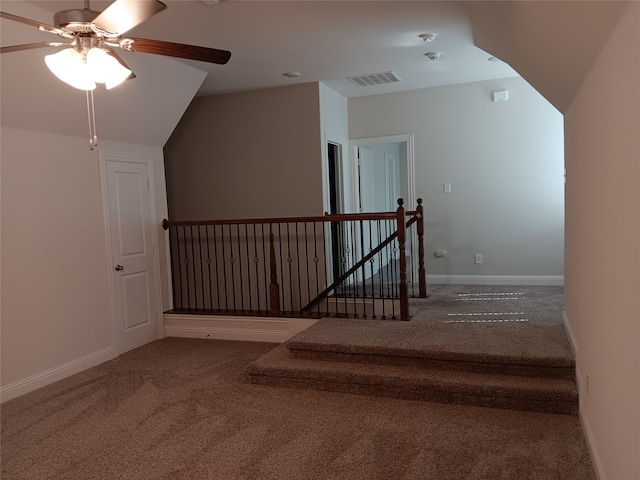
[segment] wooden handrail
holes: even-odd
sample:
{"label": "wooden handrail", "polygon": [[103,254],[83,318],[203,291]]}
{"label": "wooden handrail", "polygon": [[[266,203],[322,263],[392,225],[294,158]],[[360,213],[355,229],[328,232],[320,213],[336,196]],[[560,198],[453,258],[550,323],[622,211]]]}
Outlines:
{"label": "wooden handrail", "polygon": [[[368,220],[389,220],[397,218],[396,212],[379,212],[377,213],[360,213],[338,214],[327,214],[319,216],[275,217],[244,219],[203,220],[185,221],[170,221],[165,218],[162,222],[162,227],[166,230],[171,227],[184,226],[198,226],[260,224],[285,223],[302,223],[347,221]],[[417,211],[407,211],[404,215],[413,216],[419,213]]]}
{"label": "wooden handrail", "polygon": [[[334,289],[348,278],[387,246],[399,236],[397,231],[391,234],[375,248],[368,253],[359,261],[355,264],[338,279],[336,280],[322,292],[319,294],[304,307],[300,311],[309,311],[327,296]],[[416,222],[423,223],[419,221],[422,219],[421,215],[415,214],[405,225],[405,230]],[[407,318],[402,318],[402,304],[401,307],[401,319],[408,319],[408,303],[406,304],[407,314]],[[405,257],[405,288],[406,286],[406,255]],[[393,214],[398,216],[399,214]]]}
{"label": "wooden handrail", "polygon": [[393,221],[396,225],[396,231],[389,234],[386,239],[368,253],[299,311],[309,312],[341,284],[388,246],[397,238],[399,255],[399,285],[400,319],[409,320],[408,293],[406,254],[407,228],[417,222],[418,256],[419,296],[423,298],[427,296],[426,289],[426,272],[424,264],[424,210],[421,199],[417,200],[417,210],[405,212],[403,199],[398,199],[398,209],[394,212],[357,213],[347,214],[332,214],[292,217],[271,217],[247,219],[234,219],[187,221],[175,221],[163,220],[162,225],[165,230],[174,227],[191,228],[207,226],[255,225],[262,225],[263,233],[265,223],[269,225],[267,266],[270,279],[268,287],[269,313],[273,315],[281,313],[280,287],[278,280],[274,227],[279,228],[278,224],[358,222],[369,221]]}

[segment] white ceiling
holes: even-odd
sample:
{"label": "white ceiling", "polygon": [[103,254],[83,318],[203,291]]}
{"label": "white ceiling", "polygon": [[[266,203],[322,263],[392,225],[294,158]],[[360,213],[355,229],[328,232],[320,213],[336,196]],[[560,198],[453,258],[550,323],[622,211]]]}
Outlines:
{"label": "white ceiling", "polygon": [[[376,94],[509,77],[517,75],[507,64],[487,61],[490,55],[474,46],[465,8],[461,2],[399,1],[255,1],[230,0],[209,6],[199,1],[164,0],[169,7],[124,35],[164,40],[224,49],[232,52],[231,60],[225,66],[179,60],[208,74],[197,95],[203,95],[320,81],[347,97]],[[36,20],[51,24],[53,13],[60,10],[84,7],[84,0],[18,2],[3,0],[1,10],[25,16],[25,3],[40,9]],[[400,83],[382,86],[358,87],[347,80],[347,76],[381,72],[392,70],[402,79]],[[118,51],[139,77],[132,82],[153,82],[158,75],[136,58],[150,55]],[[25,25],[19,25],[22,34],[19,43],[57,38]],[[91,1],[91,9],[102,10],[112,2],[106,1]],[[422,33],[437,33],[437,39],[426,43],[418,35]],[[434,62],[423,55],[431,51],[442,52],[442,57]],[[160,63],[170,72],[175,60],[161,57]],[[300,78],[290,79],[281,74],[291,71],[301,72]],[[2,46],[9,45],[12,40],[2,35]],[[42,58],[50,48],[37,51]],[[18,52],[3,55],[24,55]]]}

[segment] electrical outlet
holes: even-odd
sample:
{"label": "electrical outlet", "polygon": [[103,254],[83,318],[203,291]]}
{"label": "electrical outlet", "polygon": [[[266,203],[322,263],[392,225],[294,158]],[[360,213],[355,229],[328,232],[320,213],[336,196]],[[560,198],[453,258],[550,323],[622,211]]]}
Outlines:
{"label": "electrical outlet", "polygon": [[475,254],[475,264],[479,265],[482,264],[483,264],[483,254]]}

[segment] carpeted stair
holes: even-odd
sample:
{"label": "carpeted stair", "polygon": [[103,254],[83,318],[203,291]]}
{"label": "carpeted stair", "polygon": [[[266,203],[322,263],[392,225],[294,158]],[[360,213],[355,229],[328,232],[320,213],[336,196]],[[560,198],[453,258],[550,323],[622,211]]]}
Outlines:
{"label": "carpeted stair", "polygon": [[[302,388],[405,399],[561,414],[577,414],[578,404],[574,360],[561,341],[555,341],[558,331],[555,326],[539,325],[498,326],[493,325],[443,326],[435,323],[425,330],[425,322],[390,322],[350,319],[324,319],[252,363],[247,368],[252,384]],[[485,346],[478,338],[488,338]]]}

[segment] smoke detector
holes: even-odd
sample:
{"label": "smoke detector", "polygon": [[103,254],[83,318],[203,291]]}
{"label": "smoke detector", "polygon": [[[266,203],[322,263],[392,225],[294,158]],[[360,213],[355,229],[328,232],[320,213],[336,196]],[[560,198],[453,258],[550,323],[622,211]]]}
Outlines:
{"label": "smoke detector", "polygon": [[422,40],[426,42],[430,42],[434,41],[437,35],[433,33],[424,33],[419,35],[419,37],[423,39]]}
{"label": "smoke detector", "polygon": [[424,55],[431,60],[437,60],[441,57],[441,53],[439,52],[429,52]]}

